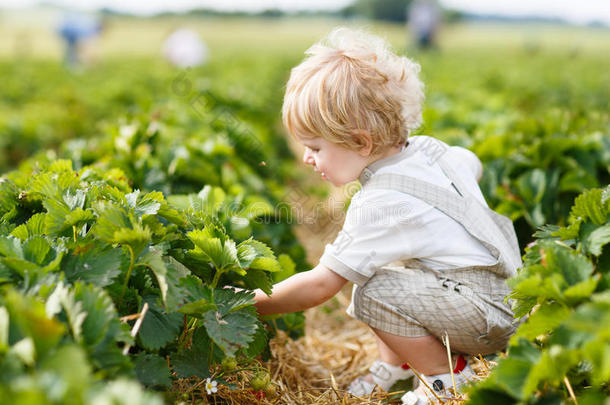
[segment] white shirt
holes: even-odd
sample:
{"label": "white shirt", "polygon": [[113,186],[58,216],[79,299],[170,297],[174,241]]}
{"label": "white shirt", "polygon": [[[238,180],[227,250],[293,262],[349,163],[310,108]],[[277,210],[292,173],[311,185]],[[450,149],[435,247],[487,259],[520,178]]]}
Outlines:
{"label": "white shirt", "polygon": [[[436,208],[408,194],[394,190],[368,189],[365,194],[361,191],[355,194],[348,210],[343,228],[333,243],[327,245],[319,262],[357,285],[364,285],[378,268],[398,260],[418,259],[425,265],[437,270],[475,265],[490,265],[496,261],[489,251],[476,239],[469,234],[462,225]],[[398,154],[374,162],[369,167],[375,174],[392,173],[406,175],[440,186],[457,193],[436,161],[442,154],[457,173],[463,173],[462,179],[471,194],[487,206],[477,182],[482,172],[481,162],[473,153],[461,147],[451,147],[435,138],[424,136],[409,137],[409,146]]]}

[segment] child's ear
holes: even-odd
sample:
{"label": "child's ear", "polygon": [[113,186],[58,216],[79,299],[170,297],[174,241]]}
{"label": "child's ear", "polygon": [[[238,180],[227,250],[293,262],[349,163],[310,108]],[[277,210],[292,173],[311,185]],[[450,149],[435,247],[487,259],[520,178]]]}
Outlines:
{"label": "child's ear", "polygon": [[366,157],[370,155],[372,151],[373,147],[373,143],[371,135],[366,130],[361,130],[354,133],[352,137],[355,143],[361,147],[357,152],[362,156]]}

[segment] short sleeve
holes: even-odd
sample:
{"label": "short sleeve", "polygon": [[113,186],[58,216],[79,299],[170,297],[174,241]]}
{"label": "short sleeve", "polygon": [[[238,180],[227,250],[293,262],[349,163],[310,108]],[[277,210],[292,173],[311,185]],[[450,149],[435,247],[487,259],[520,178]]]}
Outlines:
{"label": "short sleeve", "polygon": [[390,190],[367,190],[366,194],[360,193],[354,198],[348,210],[343,228],[333,243],[327,245],[321,258],[320,263],[347,279],[358,285],[363,285],[373,276],[378,268],[392,262],[410,256],[409,247],[405,245],[399,233],[399,226],[404,226],[412,219],[413,209],[402,193]]}

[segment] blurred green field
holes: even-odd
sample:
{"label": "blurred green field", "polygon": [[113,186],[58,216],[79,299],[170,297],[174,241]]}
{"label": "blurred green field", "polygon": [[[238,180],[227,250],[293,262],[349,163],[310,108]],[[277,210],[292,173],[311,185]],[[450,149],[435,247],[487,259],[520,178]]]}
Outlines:
{"label": "blurred green field", "polygon": [[[397,49],[404,50],[410,40],[405,25],[382,23],[359,20],[345,20],[302,18],[265,19],[261,18],[215,18],[169,17],[141,19],[122,17],[107,18],[107,30],[96,43],[98,49],[94,52],[99,58],[137,56],[158,56],[163,39],[175,28],[186,26],[198,31],[209,47],[214,58],[234,57],[240,54],[299,54],[335,26],[342,25],[365,27],[379,35],[387,37]],[[443,27],[440,38],[440,47],[447,52],[456,51],[460,52],[473,49],[489,51],[530,49],[596,55],[608,57],[610,30],[579,27],[525,24],[511,24],[499,25],[478,23],[480,24],[459,24]],[[22,12],[0,11],[0,58],[43,58],[60,59],[62,52],[62,45],[54,33],[57,15],[44,12],[26,14]]]}

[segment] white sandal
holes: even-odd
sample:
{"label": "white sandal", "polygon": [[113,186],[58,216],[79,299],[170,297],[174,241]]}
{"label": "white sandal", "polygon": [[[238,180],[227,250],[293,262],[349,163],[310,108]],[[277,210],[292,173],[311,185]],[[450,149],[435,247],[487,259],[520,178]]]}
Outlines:
{"label": "white sandal", "polygon": [[403,366],[395,366],[377,359],[369,369],[373,382],[367,381],[365,376],[359,377],[350,384],[348,391],[351,394],[358,397],[371,394],[377,385],[378,386],[386,391],[390,389],[395,382],[408,378],[414,375],[414,374],[410,368],[403,368]]}
{"label": "white sandal", "polygon": [[[420,375],[426,381],[428,388],[420,381],[418,386],[413,391],[409,391],[404,394],[401,399],[403,405],[428,405],[432,403],[436,403],[436,398],[439,397],[443,399],[451,398],[453,396],[448,389],[452,387],[454,379],[455,381],[456,389],[460,389],[464,385],[469,382],[476,380],[476,375],[470,367],[467,361],[462,357],[460,357],[454,370],[454,375],[452,380],[451,373],[428,376]],[[434,390],[433,394],[430,389]]]}

